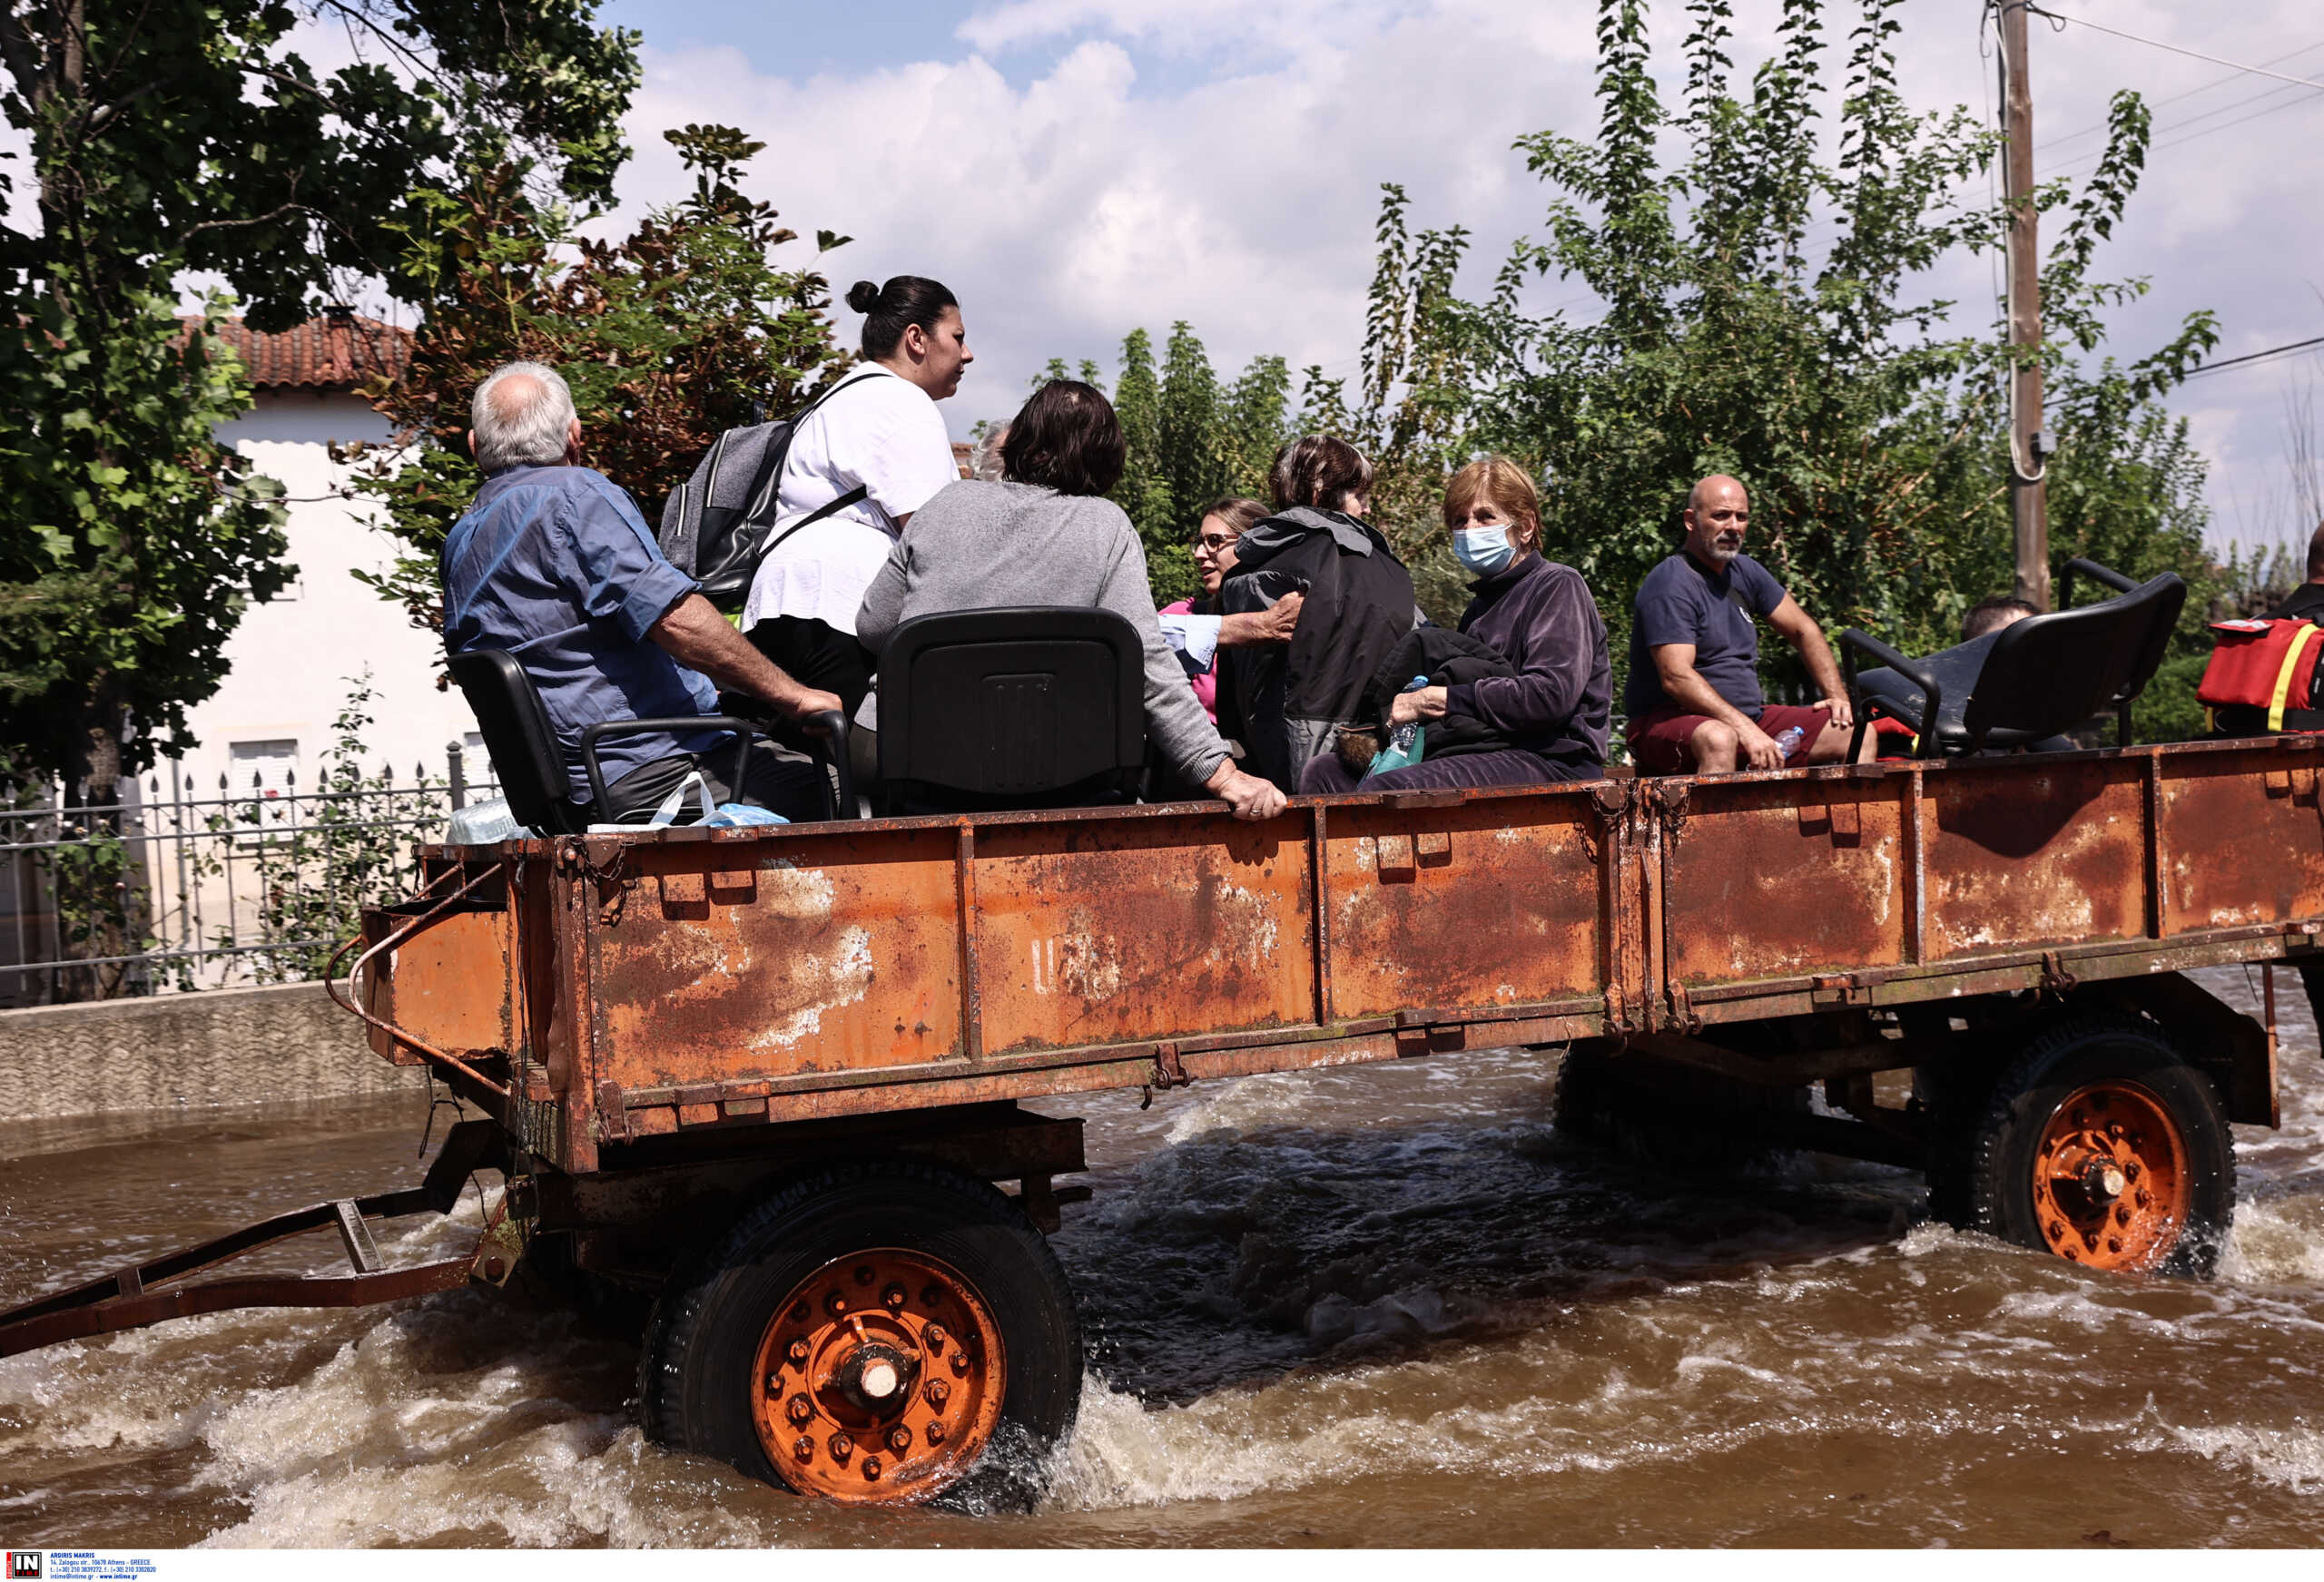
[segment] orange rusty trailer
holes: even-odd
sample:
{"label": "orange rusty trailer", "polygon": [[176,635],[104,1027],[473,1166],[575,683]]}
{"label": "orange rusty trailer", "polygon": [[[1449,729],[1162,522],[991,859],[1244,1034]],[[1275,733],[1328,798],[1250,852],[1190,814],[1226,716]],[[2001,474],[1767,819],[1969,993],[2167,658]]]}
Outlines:
{"label": "orange rusty trailer", "polygon": [[[2315,737],[1521,789],[1301,799],[1271,823],[1236,825],[1211,803],[596,835],[428,850],[421,893],[366,918],[348,999],[385,1059],[427,1066],[486,1115],[458,1140],[510,1184],[475,1275],[502,1283],[520,1262],[576,1293],[653,1300],[640,1379],[648,1432],[804,1492],[859,1499],[917,1499],[967,1476],[1037,1480],[1041,1450],[1069,1429],[1082,1365],[1071,1294],[1043,1241],[1081,1167],[1080,1125],[1019,1107],[1059,1096],[1507,1046],[1564,1046],[1560,1121],[1673,1147],[1748,1137],[1925,1168],[1939,1214],[2100,1268],[2207,1272],[2233,1205],[2227,1122],[2274,1123],[2274,1034],[2180,975],[2202,965],[2324,959],[2324,820]],[[0,1352],[104,1329],[141,1272],[0,1317]],[[1910,1070],[1913,1099],[1879,1103],[1874,1076]]]}

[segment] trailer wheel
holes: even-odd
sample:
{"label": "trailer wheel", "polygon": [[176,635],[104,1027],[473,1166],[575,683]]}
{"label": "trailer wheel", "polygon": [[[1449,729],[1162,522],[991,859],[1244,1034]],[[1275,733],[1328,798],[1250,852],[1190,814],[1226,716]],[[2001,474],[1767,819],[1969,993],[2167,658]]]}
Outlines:
{"label": "trailer wheel", "polygon": [[2231,1220],[2234,1194],[2233,1142],[2221,1102],[2211,1081],[2174,1049],[2160,1028],[2137,1018],[2111,1016],[2077,1017],[2043,1033],[2003,1071],[1980,1112],[1940,1147],[1932,1164],[1932,1204],[1955,1223],[2108,1272],[2152,1272],[2208,1278],[2215,1272]]}
{"label": "trailer wheel", "polygon": [[1073,1295],[1053,1253],[1016,1205],[987,1183],[918,1161],[872,1161],[823,1168],[786,1186],[747,1214],[716,1248],[666,1291],[646,1335],[639,1379],[645,1433],[661,1444],[724,1459],[744,1472],[801,1493],[864,1504],[919,1502],[964,1480],[979,1503],[1026,1505],[1043,1485],[1049,1451],[1070,1430],[1078,1406],[1084,1358]]}

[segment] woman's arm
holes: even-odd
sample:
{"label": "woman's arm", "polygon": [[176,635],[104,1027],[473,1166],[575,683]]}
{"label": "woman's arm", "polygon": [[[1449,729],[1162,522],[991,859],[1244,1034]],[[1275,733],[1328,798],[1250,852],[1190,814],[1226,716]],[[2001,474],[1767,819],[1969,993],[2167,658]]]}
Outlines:
{"label": "woman's arm", "polygon": [[1534,733],[1565,722],[1576,708],[1591,674],[1600,624],[1593,601],[1579,575],[1561,575],[1528,624],[1524,646],[1525,661],[1519,675],[1486,678],[1446,688],[1448,711],[1479,720],[1506,733]]}
{"label": "woman's arm", "polygon": [[856,616],[856,637],[875,656],[883,651],[885,644],[900,622],[909,582],[908,568],[911,540],[907,536],[900,536],[883,565],[868,587]]}
{"label": "woman's arm", "polygon": [[1295,590],[1262,612],[1223,616],[1216,642],[1220,647],[1256,646],[1279,643],[1287,644],[1293,639],[1305,594]]}

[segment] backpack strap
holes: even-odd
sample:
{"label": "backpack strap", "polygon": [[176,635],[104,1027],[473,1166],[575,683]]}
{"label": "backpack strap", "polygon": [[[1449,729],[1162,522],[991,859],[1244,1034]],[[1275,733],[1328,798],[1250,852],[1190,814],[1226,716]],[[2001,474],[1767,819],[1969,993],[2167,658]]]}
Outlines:
{"label": "backpack strap", "polygon": [[859,484],[856,487],[839,496],[798,520],[763,547],[758,558],[763,561],[791,536],[801,530],[868,497],[868,486]]}
{"label": "backpack strap", "polygon": [[2286,704],[2289,692],[2303,654],[2323,628],[2309,624],[2296,634],[2273,685],[2269,707],[2268,729],[2272,732],[2285,730]]}
{"label": "backpack strap", "polygon": [[746,504],[741,520],[746,523],[761,519],[763,513],[773,505],[782,466],[787,458],[790,440],[795,437],[800,424],[839,391],[878,377],[874,373],[842,380],[822,393],[791,418],[782,443],[770,443],[765,448],[751,486],[745,496]]}

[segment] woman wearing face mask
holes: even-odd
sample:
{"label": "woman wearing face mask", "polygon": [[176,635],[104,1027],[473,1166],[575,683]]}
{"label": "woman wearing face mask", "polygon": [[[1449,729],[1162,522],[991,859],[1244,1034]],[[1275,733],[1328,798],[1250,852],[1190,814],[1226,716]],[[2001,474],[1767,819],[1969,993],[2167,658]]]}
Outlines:
{"label": "woman wearing face mask", "polygon": [[763,653],[805,684],[838,694],[852,720],[871,685],[874,664],[856,636],[856,610],[907,522],[928,499],[960,478],[945,423],[933,404],[954,394],[973,355],[967,347],[962,317],[953,294],[936,280],[901,275],[880,286],[860,280],[847,292],[847,305],[865,317],[860,347],[866,364],[852,370],[798,425],[779,480],[776,519],[738,624]]}
{"label": "woman wearing face mask", "polygon": [[1507,744],[1500,749],[1435,758],[1362,780],[1334,753],[1315,757],[1301,776],[1303,793],[1545,783],[1600,778],[1610,717],[1610,671],[1604,624],[1581,574],[1541,555],[1538,493],[1521,467],[1502,457],[1486,457],[1462,468],[1449,483],[1442,509],[1459,560],[1477,579],[1458,631],[1500,654],[1514,673],[1397,693],[1389,712],[1390,726],[1455,717],[1476,722]]}

